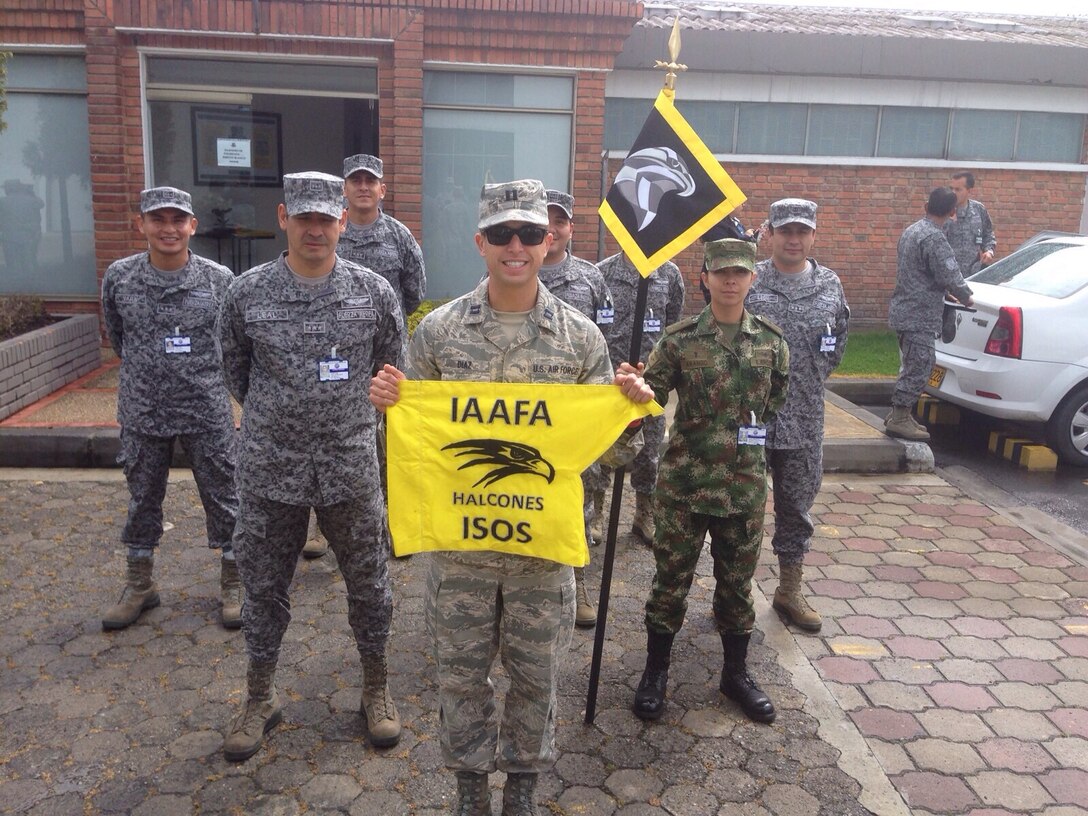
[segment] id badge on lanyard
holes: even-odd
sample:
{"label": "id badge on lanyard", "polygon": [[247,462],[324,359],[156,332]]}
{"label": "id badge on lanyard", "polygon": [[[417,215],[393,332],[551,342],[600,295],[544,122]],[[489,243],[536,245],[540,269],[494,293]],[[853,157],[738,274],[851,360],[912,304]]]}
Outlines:
{"label": "id badge on lanyard", "polygon": [[325,359],[319,361],[318,366],[318,378],[320,382],[348,381],[350,377],[349,365],[348,360],[337,357],[337,346],[334,345],[330,350],[329,356]]}
{"label": "id badge on lanyard", "polygon": [[644,333],[659,333],[661,330],[661,320],[654,317],[652,308],[648,310],[648,314],[644,319],[643,329]]}
{"label": "id badge on lanyard", "polygon": [[820,352],[826,353],[830,353],[835,351],[837,347],[837,337],[833,334],[829,322],[826,325],[826,333],[821,335],[820,344]]}
{"label": "id badge on lanyard", "polygon": [[737,445],[766,447],[767,426],[757,424],[754,412],[750,412],[750,424],[742,425],[738,428]]}
{"label": "id badge on lanyard", "polygon": [[175,327],[174,335],[164,338],[164,349],[166,354],[186,354],[191,353],[191,338],[180,334],[180,327]]}

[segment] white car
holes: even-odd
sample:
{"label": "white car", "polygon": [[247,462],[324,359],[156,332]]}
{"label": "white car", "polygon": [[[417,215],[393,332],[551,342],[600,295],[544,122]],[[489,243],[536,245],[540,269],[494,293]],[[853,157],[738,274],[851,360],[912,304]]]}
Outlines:
{"label": "white car", "polygon": [[967,279],[974,293],[972,310],[946,309],[945,329],[936,346],[936,363],[925,391],[939,398],[993,417],[1046,424],[1047,441],[1064,462],[1088,468],[1088,236],[1049,239],[1023,248]]}

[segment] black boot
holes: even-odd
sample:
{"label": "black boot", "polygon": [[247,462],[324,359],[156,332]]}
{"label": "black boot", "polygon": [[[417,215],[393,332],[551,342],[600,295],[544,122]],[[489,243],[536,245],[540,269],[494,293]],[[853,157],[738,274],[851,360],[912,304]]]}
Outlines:
{"label": "black boot", "polygon": [[747,671],[746,662],[750,633],[740,634],[731,634],[720,632],[724,653],[720,689],[725,696],[739,705],[749,719],[763,723],[772,723],[776,715],[774,707],[767,695],[758,687]]}
{"label": "black boot", "polygon": [[636,692],[632,709],[636,716],[644,720],[658,720],[665,710],[665,698],[672,645],[675,635],[671,633],[663,633],[647,630],[647,657],[646,666]]}

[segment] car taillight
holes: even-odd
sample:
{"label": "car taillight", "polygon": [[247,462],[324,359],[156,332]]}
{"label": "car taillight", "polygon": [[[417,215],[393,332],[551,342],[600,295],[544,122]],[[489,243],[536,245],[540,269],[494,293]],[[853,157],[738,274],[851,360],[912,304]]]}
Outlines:
{"label": "car taillight", "polygon": [[1021,359],[1023,335],[1023,324],[1022,309],[1018,307],[1001,307],[997,320],[985,346],[985,353],[997,356]]}

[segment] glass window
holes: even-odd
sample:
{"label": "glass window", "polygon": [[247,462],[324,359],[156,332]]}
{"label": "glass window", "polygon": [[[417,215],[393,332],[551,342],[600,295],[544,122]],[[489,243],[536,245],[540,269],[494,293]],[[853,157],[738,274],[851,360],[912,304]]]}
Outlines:
{"label": "glass window", "polygon": [[653,100],[625,98],[607,98],[605,105],[604,149],[629,151],[653,106]]}
{"label": "glass window", "polygon": [[874,155],[877,127],[878,106],[826,105],[812,105],[810,111],[808,140],[805,153],[810,155],[849,156],[868,157]]}
{"label": "glass window", "polygon": [[942,158],[945,153],[949,115],[948,109],[904,107],[883,107],[881,118],[877,155],[883,157],[924,158]]}
{"label": "glass window", "polygon": [[995,285],[1055,298],[1065,298],[1088,285],[1088,247],[1057,242],[1037,244],[1016,252],[971,277],[969,281]]}
{"label": "glass window", "polygon": [[[453,298],[473,289],[485,272],[473,240],[478,218],[479,193],[483,184],[522,178],[538,178],[548,187],[565,190],[569,188],[572,132],[573,78],[567,77],[433,71],[424,73],[423,191],[424,256],[428,265],[428,298]],[[642,100],[629,100],[641,104],[643,120],[650,104]]]}
{"label": "glass window", "polygon": [[1017,122],[1016,112],[972,110],[956,110],[953,115],[951,136],[948,159],[971,160],[1009,161],[1013,159]]}
{"label": "glass window", "polygon": [[483,73],[431,71],[424,74],[424,104],[429,105],[512,108],[517,109],[555,109],[567,111],[572,107],[573,81],[568,77],[533,76]]}
{"label": "glass window", "polygon": [[358,65],[283,63],[239,60],[148,57],[147,62],[147,87],[203,87],[236,90],[275,90],[377,95],[377,68]]}
{"label": "glass window", "polygon": [[[3,194],[0,198],[0,255],[3,263],[0,278],[0,292],[60,296],[93,296],[97,291],[91,198],[87,107],[85,96],[62,93],[26,93],[11,86],[7,95],[6,130],[0,133],[0,177]],[[18,55],[9,62],[9,70],[21,61],[24,72],[17,77],[18,84],[56,88],[81,85],[73,66],[77,64],[82,72],[82,60],[51,56],[45,62]]]}
{"label": "glass window", "polygon": [[1025,112],[1020,114],[1020,121],[1015,160],[1024,161],[1044,161],[1080,163],[1084,132],[1084,115],[1074,114]]}
{"label": "glass window", "polygon": [[15,53],[6,62],[7,78],[6,83],[8,91],[29,90],[67,91],[77,93],[86,93],[86,74],[83,57],[77,56],[32,54]]}
{"label": "glass window", "polygon": [[750,154],[800,155],[804,154],[808,106],[803,104],[783,103],[740,103],[739,108],[739,120],[737,153]]}
{"label": "glass window", "polygon": [[731,102],[691,101],[679,100],[676,107],[712,152],[721,153],[734,153],[733,140],[736,115],[736,104]]}

